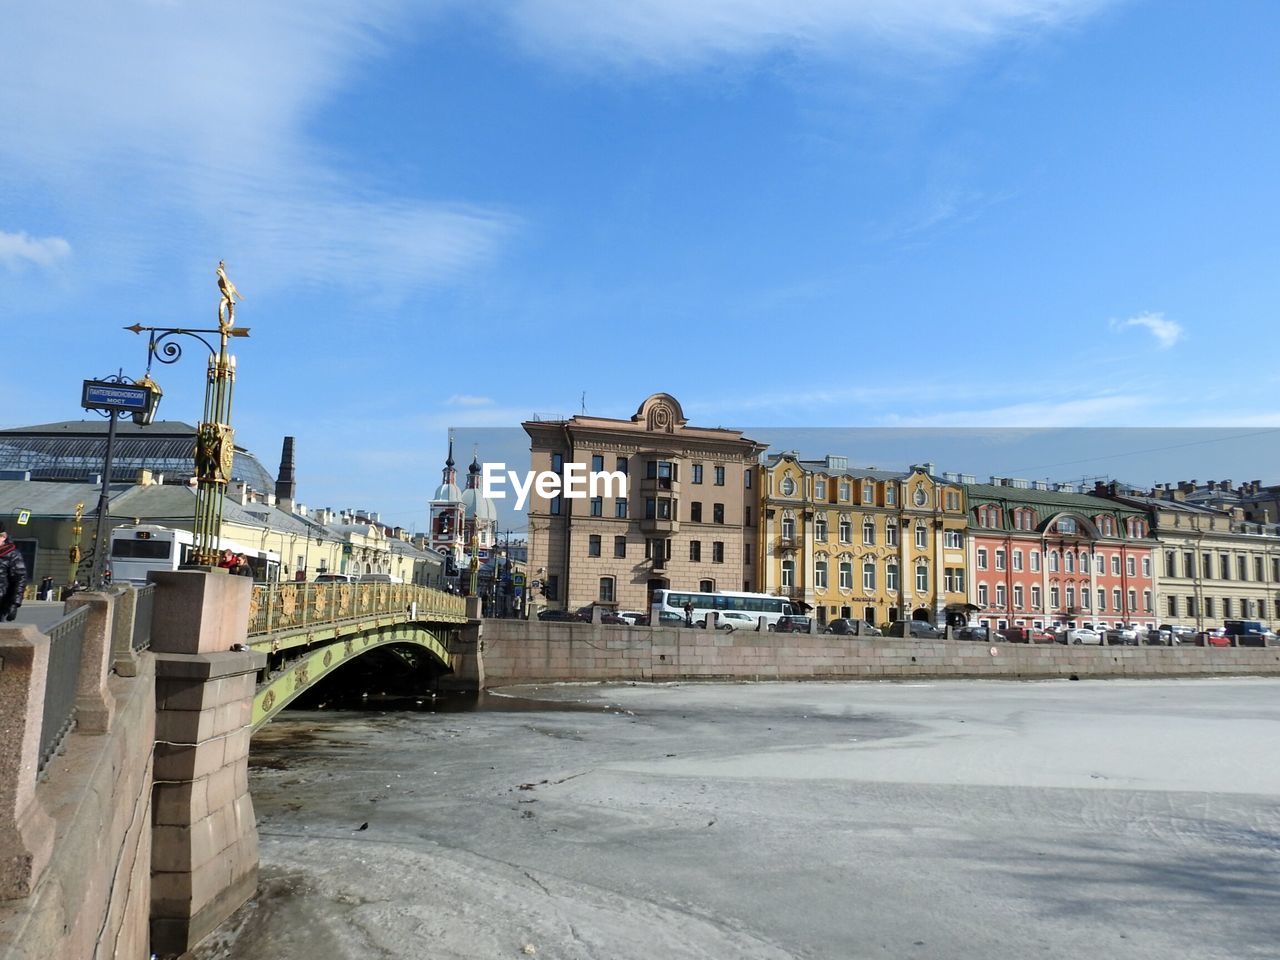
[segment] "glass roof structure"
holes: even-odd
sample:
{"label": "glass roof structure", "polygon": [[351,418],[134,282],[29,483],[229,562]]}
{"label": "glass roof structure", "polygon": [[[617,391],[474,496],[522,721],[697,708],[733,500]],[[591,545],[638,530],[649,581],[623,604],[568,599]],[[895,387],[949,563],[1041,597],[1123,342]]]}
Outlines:
{"label": "glass roof structure", "polygon": [[[29,472],[32,480],[80,480],[103,473],[108,422],[68,421],[0,431],[0,472]],[[123,419],[118,422],[111,474],[111,482],[133,482],[141,468],[165,475],[166,479],[184,483],[194,475],[194,448],[195,428],[183,422],[161,421],[144,428]],[[243,481],[255,490],[265,493],[274,491],[275,480],[255,456],[240,446],[236,446],[232,472],[233,479]]]}

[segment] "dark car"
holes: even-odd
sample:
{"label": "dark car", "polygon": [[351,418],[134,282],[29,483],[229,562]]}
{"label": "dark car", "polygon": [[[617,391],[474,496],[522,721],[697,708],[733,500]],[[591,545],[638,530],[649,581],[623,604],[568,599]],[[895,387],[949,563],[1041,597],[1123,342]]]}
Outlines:
{"label": "dark car", "polygon": [[1010,627],[996,632],[1004,642],[1038,644],[1051,644],[1057,641],[1052,633],[1042,628],[1032,627]]}
{"label": "dark car", "polygon": [[954,636],[957,640],[981,642],[989,642],[992,638],[991,630],[988,627],[980,625],[959,627],[954,630]]}
{"label": "dark car", "polygon": [[[629,621],[618,615],[613,609],[602,608],[600,621],[602,624],[617,625],[630,625]],[[577,618],[585,622],[594,622],[594,605],[589,605],[582,608],[577,611]]]}
{"label": "dark car", "polygon": [[785,615],[780,617],[775,627],[771,628],[777,632],[793,632],[806,633],[810,632],[812,622],[812,618],[807,616],[791,615]]}
{"label": "dark car", "polygon": [[1109,645],[1139,645],[1140,639],[1140,633],[1137,628],[1129,626],[1107,629],[1104,633],[1105,643]]}
{"label": "dark car", "polygon": [[945,635],[943,630],[926,621],[914,620],[898,620],[890,623],[885,635],[891,637],[922,639],[942,639]]}
{"label": "dark car", "polygon": [[878,637],[884,635],[878,628],[864,621],[842,618],[831,621],[825,629],[824,633],[849,636]]}
{"label": "dark car", "polygon": [[659,627],[683,627],[687,626],[684,615],[674,613],[669,611],[660,611]]}
{"label": "dark car", "polygon": [[577,614],[571,611],[554,609],[546,609],[538,613],[538,620],[550,622],[582,622],[582,618]]}

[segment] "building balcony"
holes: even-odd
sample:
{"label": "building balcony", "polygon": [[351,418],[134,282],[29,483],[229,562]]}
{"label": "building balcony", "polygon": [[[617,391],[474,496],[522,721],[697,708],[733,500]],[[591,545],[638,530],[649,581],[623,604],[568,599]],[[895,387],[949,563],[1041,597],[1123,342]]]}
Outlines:
{"label": "building balcony", "polygon": [[673,518],[644,518],[639,521],[640,529],[643,533],[664,535],[679,532],[679,521]]}
{"label": "building balcony", "polygon": [[793,536],[777,536],[774,541],[774,549],[780,551],[796,550],[799,546],[799,541],[797,537]]}
{"label": "building balcony", "polygon": [[666,494],[674,497],[679,495],[681,491],[681,485],[679,481],[666,477],[644,477],[639,480],[639,488],[642,495],[655,495]]}

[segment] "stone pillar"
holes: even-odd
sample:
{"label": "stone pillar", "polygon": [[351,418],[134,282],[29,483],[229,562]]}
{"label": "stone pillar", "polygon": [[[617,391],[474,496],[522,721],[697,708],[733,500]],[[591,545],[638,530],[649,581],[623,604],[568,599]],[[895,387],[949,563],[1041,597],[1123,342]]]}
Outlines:
{"label": "stone pillar", "polygon": [[252,705],[258,671],[266,667],[266,656],[244,650],[252,585],[246,578],[227,576],[224,572],[180,571],[152,574],[157,583],[152,629],[152,649],[156,657],[156,742],[154,766],[151,927],[152,949],[161,954],[184,952],[202,940],[256,891],[258,870],[258,840],[247,775]]}
{"label": "stone pillar", "polygon": [[51,856],[54,830],[51,818],[35,797],[35,790],[50,640],[31,625],[12,626],[0,625],[0,900],[30,896]]}
{"label": "stone pillar", "polygon": [[84,592],[74,594],[65,602],[68,614],[81,607],[89,607],[77,684],[76,705],[76,730],[81,733],[100,734],[107,732],[115,709],[114,697],[107,688],[107,680],[112,664],[112,644],[114,596],[100,592]]}

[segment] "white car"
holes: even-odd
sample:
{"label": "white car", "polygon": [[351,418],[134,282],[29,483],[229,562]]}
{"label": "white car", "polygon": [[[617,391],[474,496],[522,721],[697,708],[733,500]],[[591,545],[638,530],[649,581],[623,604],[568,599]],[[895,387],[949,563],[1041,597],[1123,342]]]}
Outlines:
{"label": "white car", "polygon": [[618,611],[617,616],[626,621],[629,625],[633,626],[637,625],[638,620],[646,618],[648,615],[639,611]]}
{"label": "white car", "polygon": [[[729,631],[737,629],[744,629],[753,630],[757,629],[758,623],[757,618],[743,612],[718,612],[716,625],[717,629]],[[705,627],[705,618],[699,621],[699,625]]]}
{"label": "white car", "polygon": [[1071,645],[1102,645],[1102,634],[1094,629],[1086,627],[1075,627],[1062,630],[1060,642]]}

